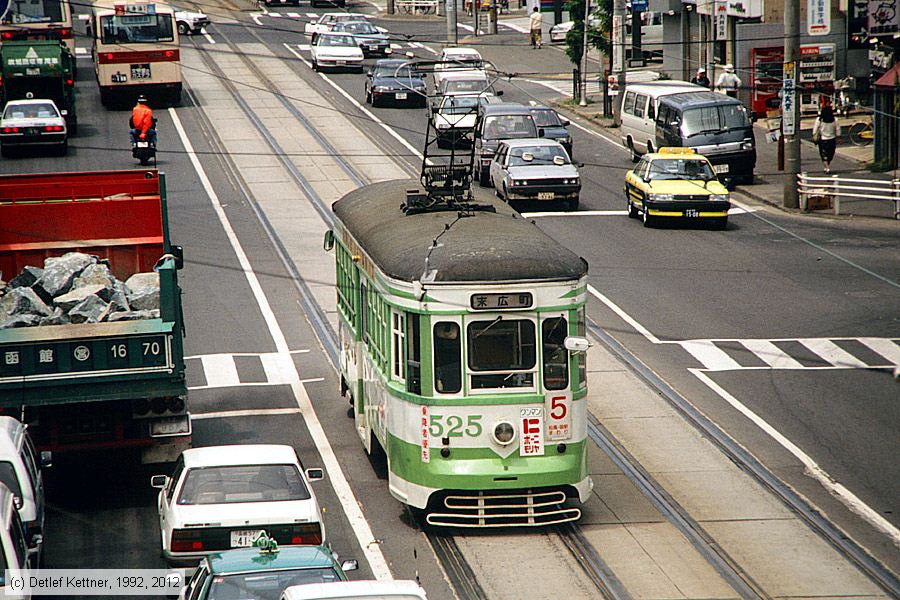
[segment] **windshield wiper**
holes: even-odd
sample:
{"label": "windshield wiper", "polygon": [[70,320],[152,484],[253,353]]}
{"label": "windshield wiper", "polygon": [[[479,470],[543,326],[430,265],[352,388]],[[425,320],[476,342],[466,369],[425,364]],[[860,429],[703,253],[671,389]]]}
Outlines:
{"label": "windshield wiper", "polygon": [[473,339],[476,339],[482,335],[495,325],[502,320],[502,316],[498,316],[483,329],[474,336]]}
{"label": "windshield wiper", "polygon": [[691,133],[686,136],[686,138],[690,138],[699,135],[713,133],[720,133],[728,130],[725,129],[717,128],[715,129],[706,129]]}

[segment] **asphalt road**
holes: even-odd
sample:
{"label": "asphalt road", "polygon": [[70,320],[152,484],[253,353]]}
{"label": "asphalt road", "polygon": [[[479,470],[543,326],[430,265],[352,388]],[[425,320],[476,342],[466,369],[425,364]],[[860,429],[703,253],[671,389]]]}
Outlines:
{"label": "asphalt road", "polygon": [[[814,461],[895,526],[900,526],[900,467],[896,461],[900,423],[897,383],[886,370],[864,367],[879,364],[861,338],[900,339],[900,239],[893,224],[816,220],[764,210],[732,216],[725,233],[681,226],[647,229],[619,214],[596,215],[590,211],[623,211],[622,180],[631,163],[614,142],[573,126],[575,157],[584,164],[581,213],[536,218],[542,228],[589,260],[592,284],[609,302],[591,301],[590,316],[784,479],[813,500],[896,571],[900,564],[895,548],[807,476],[798,461],[695,375],[705,365],[686,349],[686,340],[713,340],[738,366],[703,373],[808,454]],[[156,111],[160,121],[160,168],[168,174],[172,238],[185,247],[186,267],[181,273],[186,319],[191,393],[195,445],[259,442],[292,443],[308,467],[323,463],[301,415],[290,421],[266,416],[215,417],[214,412],[297,407],[296,399],[284,385],[210,389],[199,356],[214,354],[242,355],[234,360],[245,382],[260,376],[259,356],[277,350],[268,326],[215,212],[177,137],[168,111]],[[188,103],[177,110],[257,276],[303,377],[322,380],[306,384],[316,410],[369,517],[377,518],[386,536],[378,541],[398,577],[422,576],[431,597],[449,597],[449,590],[422,537],[388,493],[379,465],[372,466],[361,453],[331,368],[306,321],[297,318],[298,293],[247,201],[228,174],[226,162],[207,143],[196,109]],[[74,463],[61,460],[48,472],[48,515],[46,567],[159,567],[155,497],[148,478],[160,470],[105,456]],[[66,158],[35,156],[0,161],[0,173],[134,168],[127,143],[127,112],[101,108],[89,60],[80,59],[78,84],[79,131]],[[420,160],[385,129],[391,129],[417,149],[424,145],[425,110],[374,108],[383,125],[371,121],[294,56],[308,57],[302,32],[304,15],[323,11],[305,7],[279,9],[302,17],[257,17],[267,46],[361,126],[389,153],[407,158],[412,173]],[[547,101],[559,93],[534,81],[562,71],[566,66],[557,50],[527,51],[523,34],[507,32],[482,50],[501,69],[522,74],[498,85],[510,101]],[[329,481],[315,488],[326,511],[329,539],[343,558],[362,558],[362,551]],[[444,30],[441,23],[397,19],[381,23],[392,31],[410,36],[398,46],[428,59],[439,49]],[[745,342],[769,342],[801,366],[771,369]],[[828,341],[863,362],[828,362],[808,349],[809,340]],[[222,23],[209,28],[213,41],[256,42],[245,30]],[[341,73],[327,76],[358,101],[363,102],[363,76]],[[205,36],[184,42],[214,46]],[[358,578],[371,576],[362,559]]]}

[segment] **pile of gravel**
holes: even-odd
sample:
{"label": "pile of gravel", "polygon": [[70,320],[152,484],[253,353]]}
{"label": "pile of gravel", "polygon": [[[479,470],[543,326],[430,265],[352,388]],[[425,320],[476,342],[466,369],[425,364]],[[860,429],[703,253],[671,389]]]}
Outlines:
{"label": "pile of gravel", "polygon": [[159,278],[156,272],[133,274],[125,283],[114,276],[106,259],[78,252],[71,252],[62,256],[47,258],[42,268],[28,265],[14,278],[8,282],[0,281],[0,329],[63,324],[147,319],[159,317]]}

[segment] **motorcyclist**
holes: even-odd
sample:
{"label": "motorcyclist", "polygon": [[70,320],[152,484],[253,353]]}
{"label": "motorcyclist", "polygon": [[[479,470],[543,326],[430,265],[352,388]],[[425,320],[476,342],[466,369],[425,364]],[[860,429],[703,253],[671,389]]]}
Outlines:
{"label": "motorcyclist", "polygon": [[157,134],[154,125],[153,111],[148,105],[146,96],[142,95],[138,96],[136,104],[132,111],[132,115],[130,120],[131,130],[131,141],[135,144],[138,140],[149,142],[155,146],[157,139]]}

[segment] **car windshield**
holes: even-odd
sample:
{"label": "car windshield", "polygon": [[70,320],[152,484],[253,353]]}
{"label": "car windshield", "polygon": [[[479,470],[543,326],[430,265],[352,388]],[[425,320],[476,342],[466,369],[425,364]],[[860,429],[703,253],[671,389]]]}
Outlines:
{"label": "car windshield", "polygon": [[469,79],[465,80],[448,80],[445,85],[445,92],[449,93],[468,92],[482,92],[488,90],[489,84],[486,79]]}
{"label": "car windshield", "polygon": [[[564,149],[560,147],[547,145],[548,146],[539,146],[517,147],[511,149],[509,157],[509,166],[547,165],[564,164],[569,164],[570,161]],[[560,160],[564,162],[559,163]]]}
{"label": "car windshield", "polygon": [[540,109],[536,110],[532,110],[531,112],[537,127],[561,127],[562,125],[556,112],[551,109]]}
{"label": "car windshield", "polygon": [[378,31],[371,23],[362,21],[356,22],[345,22],[340,24],[340,31],[343,31],[356,34],[375,34],[379,33]]}
{"label": "car windshield", "polygon": [[420,79],[423,77],[421,73],[410,68],[410,66],[401,66],[398,70],[398,66],[384,66],[375,68],[374,77],[379,78],[391,78],[395,77],[400,78],[415,78]]}
{"label": "car windshield", "polygon": [[54,105],[50,103],[16,104],[10,103],[6,108],[3,118],[11,119],[53,118],[58,117],[59,113]]}
{"label": "car windshield", "polygon": [[448,114],[465,114],[470,113],[475,114],[476,108],[479,103],[485,103],[479,97],[473,96],[446,96],[441,106],[441,112]]}
{"label": "car windshield", "polygon": [[470,56],[461,56],[455,57],[451,55],[444,60],[449,63],[446,68],[455,69],[484,69],[483,59]]}
{"label": "car windshield", "polygon": [[304,569],[281,570],[268,572],[262,571],[224,575],[214,575],[207,596],[207,600],[231,600],[247,598],[253,598],[257,600],[279,600],[282,593],[289,586],[319,583],[332,583],[342,580],[333,568],[308,568]]}
{"label": "car windshield", "polygon": [[538,137],[532,116],[528,114],[526,115],[507,115],[489,116],[485,118],[483,138],[488,139],[502,139],[519,138]]}
{"label": "car windshield", "polygon": [[316,44],[319,46],[344,47],[355,47],[356,43],[352,36],[348,35],[320,35]]}
{"label": "car windshield", "polygon": [[295,465],[247,465],[195,468],[188,469],[178,500],[178,505],[200,505],[213,504],[305,500],[311,497],[298,470]]}
{"label": "car windshield", "polygon": [[716,133],[726,130],[738,128],[749,128],[750,124],[744,108],[741,104],[727,104],[689,109],[684,111],[684,121],[681,127],[684,137],[706,133]]}
{"label": "car windshield", "polygon": [[716,179],[714,172],[707,161],[698,159],[671,158],[673,159],[656,159],[651,162],[648,173],[648,177],[651,181],[660,180],[697,180],[710,181]]}

